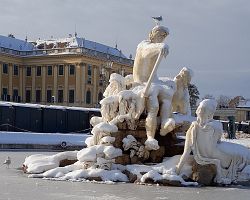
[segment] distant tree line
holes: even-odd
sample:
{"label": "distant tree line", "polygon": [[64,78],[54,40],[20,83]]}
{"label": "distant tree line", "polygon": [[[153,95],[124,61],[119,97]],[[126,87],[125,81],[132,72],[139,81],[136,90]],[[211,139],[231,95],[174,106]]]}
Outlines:
{"label": "distant tree line", "polygon": [[[236,108],[241,100],[245,100],[246,99],[242,96],[237,96],[232,98],[226,95],[221,95],[216,98],[212,95],[210,94],[206,94],[202,99],[202,100],[207,99],[215,99],[217,102],[217,107],[218,109],[227,108]],[[188,89],[190,97],[190,102],[191,108],[195,108],[197,105],[200,98],[199,96],[200,94],[196,85],[194,84],[189,84]]]}
{"label": "distant tree line", "polygon": [[221,95],[216,98],[212,95],[211,94],[207,94],[201,99],[215,99],[217,102],[217,108],[221,109],[224,108],[235,108],[240,104],[238,103],[242,100],[244,100],[246,99],[242,96],[237,96],[232,98],[228,96],[224,95]]}

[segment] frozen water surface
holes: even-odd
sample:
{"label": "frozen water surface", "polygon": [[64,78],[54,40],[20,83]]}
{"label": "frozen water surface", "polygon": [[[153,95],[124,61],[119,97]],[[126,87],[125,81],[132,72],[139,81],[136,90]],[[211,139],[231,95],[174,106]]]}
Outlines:
{"label": "frozen water surface", "polygon": [[[125,200],[150,199],[167,200],[176,200],[180,199],[182,200],[189,199],[196,200],[225,199],[230,200],[241,199],[239,200],[249,199],[250,193],[250,186],[245,187],[241,186],[221,187],[205,187],[199,188],[183,187],[148,186],[132,184],[124,184],[120,183],[116,184],[102,184],[78,182],[62,181],[55,181],[39,179],[29,178],[19,169],[24,161],[25,157],[36,153],[38,152],[24,152],[2,151],[0,153],[0,162],[3,163],[7,156],[10,156],[12,162],[8,170],[5,165],[0,164],[0,175],[1,179],[0,184],[0,200],[65,200],[63,199],[72,200]],[[54,152],[42,152],[42,154],[46,154],[48,155],[56,153]]]}

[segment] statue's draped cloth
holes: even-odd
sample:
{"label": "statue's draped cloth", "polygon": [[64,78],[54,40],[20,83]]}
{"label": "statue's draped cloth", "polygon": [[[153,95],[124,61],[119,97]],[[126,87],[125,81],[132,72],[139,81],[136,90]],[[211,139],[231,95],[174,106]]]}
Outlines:
{"label": "statue's draped cloth", "polygon": [[221,135],[222,129],[220,122],[212,121],[208,123],[202,128],[197,122],[193,122],[188,131],[186,140],[190,140],[189,145],[191,142],[191,148],[196,162],[201,165],[214,164],[217,169],[217,174],[215,178],[215,182],[220,183],[228,184],[236,180],[237,180],[237,176],[240,171],[245,167],[247,163],[247,159],[249,150],[245,148],[240,147],[244,152],[234,152],[233,149],[239,148],[239,145],[227,142],[220,142]]}

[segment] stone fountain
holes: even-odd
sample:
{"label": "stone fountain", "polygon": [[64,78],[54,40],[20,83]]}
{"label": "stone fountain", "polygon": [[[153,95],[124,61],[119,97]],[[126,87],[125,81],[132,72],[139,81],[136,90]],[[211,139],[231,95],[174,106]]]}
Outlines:
{"label": "stone fountain", "polygon": [[[103,181],[144,182],[151,182],[166,185],[191,185],[204,184],[208,185],[215,184],[229,184],[237,180],[239,173],[243,171],[249,163],[250,154],[248,149],[230,144],[221,143],[220,140],[222,132],[221,123],[212,120],[216,105],[212,100],[204,100],[197,109],[197,121],[191,114],[188,88],[193,74],[192,70],[185,67],[172,79],[158,79],[157,70],[162,59],[168,55],[169,51],[164,39],[169,35],[169,29],[163,26],[157,25],[151,31],[147,40],[143,40],[137,47],[133,70],[133,74],[124,77],[115,73],[111,74],[109,84],[104,93],[104,97],[101,101],[101,117],[92,117],[91,122],[93,128],[91,132],[92,136],[86,140],[87,147],[78,152],[64,153],[46,157],[32,156],[25,159],[24,166],[26,172],[31,173],[30,177],[57,178],[61,180],[83,179]],[[184,142],[176,136],[179,132],[186,133],[185,149]],[[73,164],[65,166],[60,165],[61,161],[66,159],[73,160]],[[228,151],[230,145],[239,150],[235,152]],[[207,179],[203,181],[204,172]],[[242,177],[246,178],[247,171]]]}

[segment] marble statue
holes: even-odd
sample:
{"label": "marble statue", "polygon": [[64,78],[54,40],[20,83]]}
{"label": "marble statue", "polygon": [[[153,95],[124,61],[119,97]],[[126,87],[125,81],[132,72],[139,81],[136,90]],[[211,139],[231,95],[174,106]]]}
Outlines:
{"label": "marble statue", "polygon": [[[166,57],[168,53],[168,46],[163,42],[169,33],[167,27],[156,25],[149,34],[149,39],[143,41],[138,45],[134,62],[133,73],[124,77],[115,73],[111,74],[109,84],[104,93],[104,99],[100,101],[101,107],[101,111],[102,117],[95,117],[91,120],[91,124],[96,125],[101,122],[109,123],[115,125],[120,122],[126,122],[128,129],[135,130],[137,126],[136,122],[144,110],[147,115],[145,125],[147,139],[145,142],[145,148],[148,150],[155,150],[159,149],[158,141],[155,138],[158,122],[160,123],[160,134],[164,136],[175,128],[175,121],[172,115],[172,108],[176,108],[176,110],[183,114],[190,114],[190,105],[187,86],[190,82],[191,78],[191,69],[183,68],[180,73],[176,76],[174,80],[163,81],[158,79],[157,70],[159,64],[164,56]],[[172,99],[174,95],[175,100]]]}
{"label": "marble statue", "polygon": [[145,126],[147,138],[145,142],[145,148],[148,150],[155,150],[159,149],[158,141],[155,138],[157,127],[160,122],[160,133],[163,137],[175,128],[175,121],[172,114],[173,109],[185,115],[191,115],[189,96],[187,87],[191,80],[192,71],[187,68],[183,68],[174,80],[163,81],[158,79],[157,73],[157,69],[163,57],[168,55],[168,46],[163,42],[169,33],[167,27],[156,25],[149,34],[149,39],[141,42],[137,47],[133,70],[133,74],[128,75],[124,77],[115,73],[111,74],[109,82],[110,82],[104,93],[104,99],[100,102],[101,106],[101,111],[102,117],[95,117],[91,120],[91,124],[96,125],[101,122],[105,122],[115,125],[120,122],[126,122],[128,129],[135,130],[137,126],[136,122],[140,117],[140,116],[144,110],[147,116],[145,122]]}
{"label": "marble statue", "polygon": [[186,115],[191,115],[190,98],[188,89],[188,85],[190,84],[192,76],[192,72],[191,69],[184,67],[180,72],[174,79],[174,81],[176,84],[177,88],[175,93],[173,97],[172,104],[173,112],[177,112]]}
{"label": "marble statue", "polygon": [[237,177],[240,172],[244,169],[244,167],[250,164],[250,150],[240,145],[235,144],[227,142],[221,142],[221,138],[223,130],[220,122],[213,120],[213,116],[216,109],[217,104],[215,100],[209,99],[204,99],[199,105],[196,111],[197,116],[197,120],[192,123],[189,129],[186,134],[186,139],[185,143],[184,152],[181,157],[179,162],[176,167],[177,174],[179,174],[184,164],[190,156],[191,151],[196,162],[201,165],[212,164],[216,165],[217,173],[216,177],[214,181],[218,183],[229,184],[234,181],[237,181]]}
{"label": "marble statue", "polygon": [[107,97],[103,99],[100,101],[101,107],[100,112],[101,110],[101,117],[95,116],[93,116],[90,120],[90,124],[94,127],[100,123],[103,122],[110,123],[113,119],[117,117],[118,114],[119,102],[118,103],[119,98],[117,95],[113,95],[108,97]]}
{"label": "marble statue", "polygon": [[125,120],[130,130],[135,130],[137,126],[135,121],[138,120],[145,107],[144,104],[144,100],[142,97],[131,90],[123,90],[125,91],[121,91],[118,95],[119,99],[119,113],[118,117],[120,122],[122,122]]}
{"label": "marble statue", "polygon": [[117,95],[113,95],[105,98],[100,101],[101,107],[101,113],[103,121],[108,122],[109,122],[117,116],[118,112],[119,103],[119,99]]}
{"label": "marble statue", "polygon": [[149,40],[143,40],[138,46],[136,52],[135,61],[134,59],[133,76],[134,82],[140,83],[144,83],[147,82],[150,76],[153,69],[155,63],[160,52],[162,51],[163,56],[167,56],[169,51],[168,46],[164,43],[163,42],[169,33],[169,31],[166,27],[162,26],[155,26],[152,30],[149,35]]}
{"label": "marble statue", "polygon": [[128,89],[128,90],[132,88],[133,86],[134,81],[133,76],[134,75],[131,74],[127,75],[124,77],[125,81],[126,89]]}
{"label": "marble statue", "polygon": [[115,73],[113,73],[110,75],[109,84],[106,89],[103,95],[105,97],[107,97],[118,94],[121,91],[126,89],[125,80],[123,76],[119,74]]}
{"label": "marble statue", "polygon": [[133,70],[133,77],[135,84],[139,84],[149,86],[148,93],[143,95],[146,97],[146,107],[147,115],[145,127],[146,127],[147,140],[145,143],[146,147],[151,150],[155,150],[159,149],[158,141],[154,139],[157,126],[157,120],[158,112],[160,112],[161,129],[160,132],[161,135],[165,135],[174,129],[175,125],[175,122],[173,118],[171,118],[172,112],[172,106],[171,104],[173,95],[175,91],[174,88],[167,86],[169,85],[163,84],[159,80],[155,71],[156,63],[161,61],[162,56],[168,56],[168,46],[163,42],[169,33],[168,29],[163,26],[155,26],[152,30],[149,35],[149,39],[143,41],[138,45],[135,58]]}

